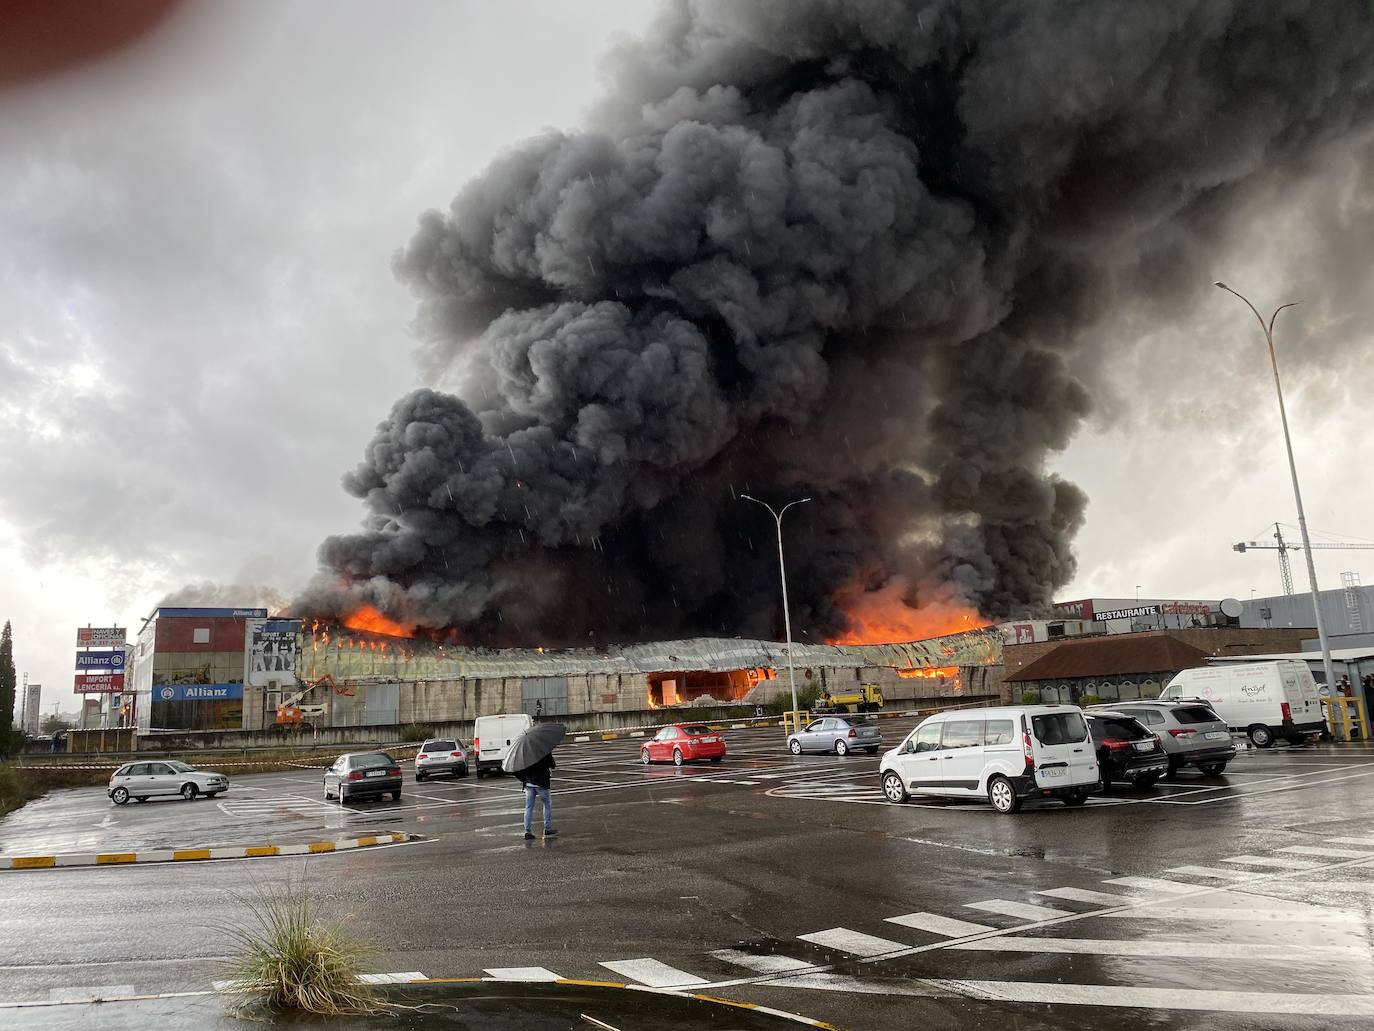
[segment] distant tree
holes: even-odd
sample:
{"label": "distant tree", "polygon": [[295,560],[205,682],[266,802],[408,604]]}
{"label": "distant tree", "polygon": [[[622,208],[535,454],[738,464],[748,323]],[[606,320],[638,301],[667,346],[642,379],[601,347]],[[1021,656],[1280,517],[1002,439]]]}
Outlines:
{"label": "distant tree", "polygon": [[42,734],[50,736],[55,733],[62,731],[69,730],[72,724],[68,721],[55,714],[44,717],[40,727]]}
{"label": "distant tree", "polygon": [[8,751],[12,741],[13,720],[16,695],[16,673],[13,657],[12,631],[10,622],[6,621],[0,636],[0,750]]}

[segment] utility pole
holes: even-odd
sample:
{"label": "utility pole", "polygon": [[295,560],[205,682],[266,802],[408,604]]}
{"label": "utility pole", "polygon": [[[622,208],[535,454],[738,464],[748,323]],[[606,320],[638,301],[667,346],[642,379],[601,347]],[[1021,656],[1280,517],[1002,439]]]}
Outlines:
{"label": "utility pole", "polygon": [[1295,499],[1299,527],[1304,549],[1323,664],[1326,686],[1332,693],[1337,689],[1329,641],[1325,628],[1319,589],[1294,457],[1273,338],[1273,328],[1279,313],[1286,308],[1294,306],[1296,302],[1285,303],[1274,310],[1267,323],[1252,303],[1242,295],[1219,280],[1214,285],[1238,297],[1249,307],[1259,323],[1267,343],[1275,384],[1285,445]]}
{"label": "utility pole", "polygon": [[772,506],[748,495],[741,494],[739,498],[758,504],[767,509],[774,519],[776,524],[783,611],[784,616],[789,682],[791,691],[792,711],[794,715],[798,710],[798,700],[795,682],[795,678],[785,564],[782,540],[782,517],[791,506],[810,502],[810,497],[789,502],[779,510],[774,510]]}

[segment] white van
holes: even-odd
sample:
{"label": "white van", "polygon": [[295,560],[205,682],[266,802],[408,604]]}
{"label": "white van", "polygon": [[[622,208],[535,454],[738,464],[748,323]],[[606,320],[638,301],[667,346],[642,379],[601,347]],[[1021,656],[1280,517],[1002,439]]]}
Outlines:
{"label": "white van", "polygon": [[1095,749],[1080,708],[1070,705],[1030,705],[1022,706],[957,710],[938,713],[921,722],[898,747],[885,754],[879,767],[884,797],[894,803],[906,802],[912,794],[966,798],[986,797],[999,813],[1015,813],[1026,797],[1056,797],[1071,806],[1082,805],[1099,780]]}
{"label": "white van", "polygon": [[1311,735],[1321,734],[1326,728],[1317,687],[1307,664],[1299,659],[1262,662],[1226,664],[1185,670],[1175,676],[1160,695],[1161,699],[1197,699],[1206,701],[1233,732],[1245,732],[1256,747],[1266,748],[1272,745],[1275,737],[1281,737],[1293,744],[1301,744]]}
{"label": "white van", "polygon": [[480,779],[485,772],[499,771],[513,741],[522,733],[533,726],[533,718],[527,714],[502,714],[479,717],[474,721],[473,752],[475,759],[475,774]]}

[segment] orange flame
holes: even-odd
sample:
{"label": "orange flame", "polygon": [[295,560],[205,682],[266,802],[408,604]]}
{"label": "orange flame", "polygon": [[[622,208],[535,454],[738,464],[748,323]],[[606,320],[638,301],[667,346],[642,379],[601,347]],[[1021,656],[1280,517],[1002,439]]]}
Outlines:
{"label": "orange flame", "polygon": [[956,666],[946,667],[914,668],[896,670],[898,677],[905,679],[922,679],[953,678],[959,676],[960,668]]}
{"label": "orange flame", "polygon": [[827,642],[833,644],[878,644],[911,642],[986,627],[990,623],[974,609],[959,604],[935,600],[916,608],[906,603],[908,585],[902,577],[895,577],[879,590],[865,591],[856,586],[842,589],[835,599],[850,620],[850,629]]}
{"label": "orange flame", "polygon": [[373,606],[364,605],[350,613],[343,619],[343,625],[350,629],[366,631],[396,637],[411,637],[410,629],[388,618]]}

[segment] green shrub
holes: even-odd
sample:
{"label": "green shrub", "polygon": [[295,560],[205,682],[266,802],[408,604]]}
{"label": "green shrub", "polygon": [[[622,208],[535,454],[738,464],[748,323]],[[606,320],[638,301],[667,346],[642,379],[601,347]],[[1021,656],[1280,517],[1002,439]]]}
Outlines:
{"label": "green shrub", "polygon": [[1081,694],[1077,704],[1084,707],[1101,703],[1102,699],[1098,696],[1094,694]]}
{"label": "green shrub", "polygon": [[104,784],[108,782],[113,766],[90,770],[46,770],[35,767],[20,767],[10,763],[0,764],[0,817],[19,808],[29,801],[37,798],[56,788],[78,787]]}
{"label": "green shrub", "polygon": [[412,723],[400,727],[398,731],[400,740],[406,742],[422,742],[434,735],[433,727],[428,724]]}
{"label": "green shrub", "polygon": [[1021,701],[1024,704],[1036,704],[1042,702],[1042,697],[1040,691],[1029,689],[1022,692]]}
{"label": "green shrub", "polygon": [[230,963],[229,991],[243,992],[272,1009],[330,1015],[379,1014],[390,1008],[377,990],[358,979],[369,949],[345,936],[343,923],[323,924],[315,918],[302,874],[299,880],[259,889],[255,897],[234,896],[246,908],[249,918],[245,924],[223,928],[240,950]]}

